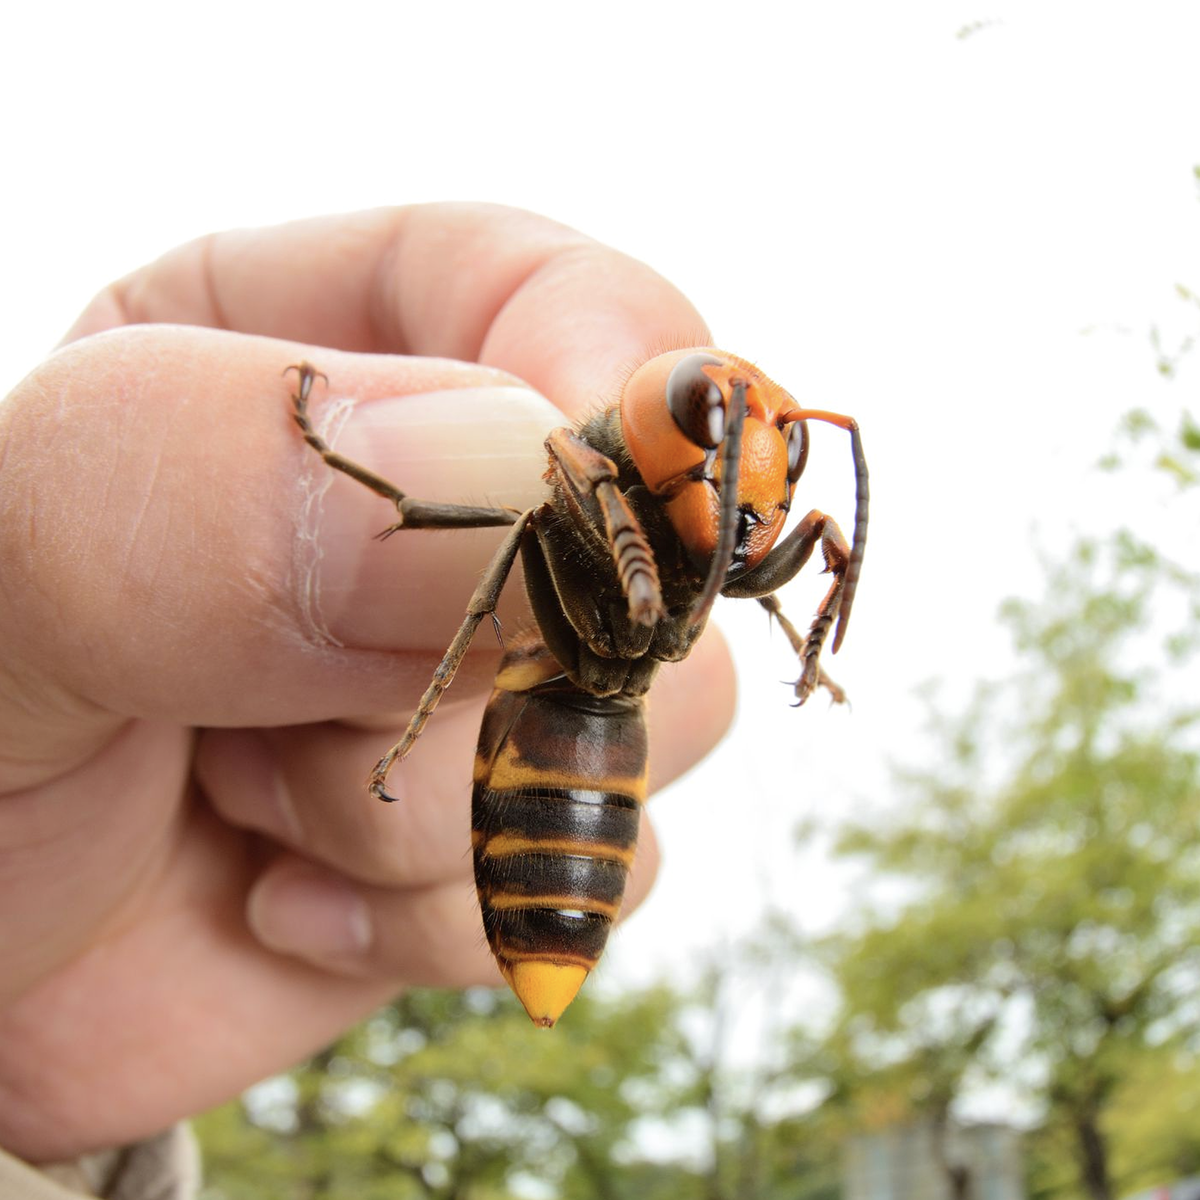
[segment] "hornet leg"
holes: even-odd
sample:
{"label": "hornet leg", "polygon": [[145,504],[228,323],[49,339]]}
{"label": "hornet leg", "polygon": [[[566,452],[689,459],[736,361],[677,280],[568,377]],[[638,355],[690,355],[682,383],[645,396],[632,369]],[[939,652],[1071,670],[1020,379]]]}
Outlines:
{"label": "hornet leg", "polygon": [[557,477],[570,501],[572,514],[586,533],[589,525],[583,506],[585,499],[593,499],[599,506],[604,524],[604,533],[622,588],[628,601],[630,619],[637,624],[652,626],[665,616],[658,571],[652,550],[641,526],[623,494],[616,485],[617,469],[613,462],[567,428],[553,430],[545,442],[551,461],[551,474]]}
{"label": "hornet leg", "polygon": [[788,636],[802,661],[802,673],[795,686],[797,702],[803,704],[821,680],[820,653],[841,604],[851,561],[850,548],[835,521],[818,510],[811,510],[787,538],[754,568],[725,586],[721,594],[737,598],[756,598],[780,621],[781,627],[788,631],[777,602],[772,606],[772,593],[795,576],[808,560],[819,540],[827,571],[833,575],[833,581],[816,614],[806,637],[801,640],[794,630]]}
{"label": "hornet leg", "polygon": [[[792,648],[808,670],[808,649],[807,640],[784,614],[776,596],[772,594],[765,597],[759,597],[758,601],[782,629]],[[815,686],[823,687],[829,692],[833,704],[847,703],[847,695],[843,688],[830,678],[819,665]],[[796,681],[795,692],[798,697],[797,704],[801,704],[813,690],[811,686],[801,697],[801,689],[805,677],[802,673],[801,679]]]}
{"label": "hornet leg", "polygon": [[293,395],[294,418],[306,441],[331,468],[345,474],[395,504],[401,520],[382,532],[381,538],[402,529],[439,529],[511,526],[510,531],[498,549],[468,604],[467,614],[420,701],[401,740],[382,757],[369,776],[369,792],[378,798],[390,801],[396,799],[386,792],[386,778],[393,764],[408,754],[442,695],[452,681],[480,622],[494,612],[524,535],[535,510],[522,513],[506,508],[486,508],[413,500],[393,484],[359,464],[335,452],[312,428],[307,407],[313,384],[318,377],[328,383],[327,377],[306,361],[288,368],[284,373],[297,371],[298,389]]}
{"label": "hornet leg", "polygon": [[407,756],[444,692],[449,687],[468,648],[476,629],[485,616],[493,615],[505,582],[510,572],[527,528],[537,510],[533,509],[520,515],[496,552],[468,604],[466,617],[437,668],[401,740],[381,758],[369,776],[368,791],[380,800],[391,801],[397,799],[386,792],[386,779],[393,765]]}
{"label": "hornet leg", "polygon": [[285,374],[294,370],[298,376],[298,391],[293,394],[294,418],[308,444],[319,453],[328,466],[347,475],[393,503],[401,519],[378,536],[384,538],[401,529],[426,529],[471,528],[512,525],[520,515],[516,510],[505,508],[481,507],[421,501],[411,498],[389,481],[334,451],[314,430],[309,419],[307,403],[316,378],[328,380],[324,374],[307,362],[287,367]]}

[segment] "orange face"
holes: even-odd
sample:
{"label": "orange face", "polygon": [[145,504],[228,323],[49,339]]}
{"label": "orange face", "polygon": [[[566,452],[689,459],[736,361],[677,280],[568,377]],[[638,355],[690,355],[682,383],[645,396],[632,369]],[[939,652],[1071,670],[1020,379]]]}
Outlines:
{"label": "orange face", "polygon": [[728,407],[735,381],[744,385],[746,405],[737,485],[738,505],[746,525],[738,559],[747,568],[755,566],[771,549],[784,525],[796,479],[803,468],[804,431],[799,422],[789,423],[789,415],[800,408],[790,395],[751,364],[723,351],[692,349],[663,354],[642,365],[629,379],[621,398],[622,431],[631,456],[650,492],[663,497],[671,523],[696,564],[707,563],[716,549],[719,527],[721,468],[720,446],[728,420]]}

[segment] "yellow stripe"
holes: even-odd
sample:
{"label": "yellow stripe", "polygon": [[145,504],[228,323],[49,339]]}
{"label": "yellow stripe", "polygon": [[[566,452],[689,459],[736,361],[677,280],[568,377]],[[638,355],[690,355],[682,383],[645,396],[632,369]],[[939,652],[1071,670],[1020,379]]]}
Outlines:
{"label": "yellow stripe", "polygon": [[621,905],[575,896],[550,894],[546,895],[525,895],[503,892],[490,893],[484,898],[490,907],[498,910],[549,909],[594,913],[615,919]]}
{"label": "yellow stripe", "polygon": [[494,679],[494,686],[497,690],[518,693],[525,692],[564,673],[561,667],[548,653],[536,659],[522,659],[502,666]]}
{"label": "yellow stripe", "polygon": [[[645,770],[637,777],[619,775],[589,775],[563,770],[549,770],[522,760],[515,749],[509,744],[503,747],[492,762],[490,771],[482,777],[476,776],[476,782],[485,782],[494,790],[529,788],[581,789],[613,792],[630,797],[640,803],[644,802],[647,789],[647,774]],[[479,769],[480,761],[477,757],[475,770]]]}
{"label": "yellow stripe", "polygon": [[497,858],[520,854],[556,854],[577,856],[617,862],[631,866],[636,848],[601,843],[566,840],[544,840],[512,834],[501,833],[490,838],[476,830],[471,837],[475,849],[482,849],[488,857]]}

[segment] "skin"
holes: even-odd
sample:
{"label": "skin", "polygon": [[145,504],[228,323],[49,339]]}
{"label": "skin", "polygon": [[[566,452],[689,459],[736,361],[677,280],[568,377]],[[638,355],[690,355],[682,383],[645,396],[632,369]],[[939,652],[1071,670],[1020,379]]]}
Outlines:
{"label": "skin", "polygon": [[[502,530],[399,534],[382,544],[370,539],[395,516],[386,502],[323,467],[291,425],[285,366],[308,358],[329,376],[312,403],[339,446],[423,499],[526,505],[541,495],[545,433],[617,393],[632,367],[662,348],[710,341],[693,306],[649,267],[527,212],[477,205],[425,205],[217,235],[181,247],[99,294],[58,349],[0,404],[0,1041],[0,1145],[31,1161],[53,1161],[138,1139],[219,1102],[309,1054],[406,986],[493,983],[499,978],[479,932],[467,851],[471,755],[499,649],[486,626],[412,755],[390,776],[399,805],[369,802],[364,778],[423,689]],[[660,786],[695,763],[722,734],[732,714],[732,670],[720,638],[707,637],[685,664],[664,670],[652,702],[653,782]],[[643,898],[656,868],[655,842],[646,829],[626,902]],[[500,613],[508,629],[522,621],[525,602],[514,578]]]}

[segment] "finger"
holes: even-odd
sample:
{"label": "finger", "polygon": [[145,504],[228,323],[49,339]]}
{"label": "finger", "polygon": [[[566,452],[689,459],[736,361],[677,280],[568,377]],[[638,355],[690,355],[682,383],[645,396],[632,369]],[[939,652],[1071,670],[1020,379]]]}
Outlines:
{"label": "finger", "polygon": [[[380,544],[371,537],[396,517],[388,502],[326,467],[298,436],[283,368],[314,350],[285,343],[181,327],[151,326],[89,339],[64,349],[22,384],[0,409],[4,486],[0,491],[0,559],[6,566],[0,596],[0,753],[9,786],[28,785],[68,767],[129,716],[204,725],[274,725],[412,705],[461,620],[462,609],[503,530],[406,533]],[[430,359],[381,358],[323,352],[320,366],[339,387],[316,405],[318,419],[349,411],[347,446],[421,498],[526,506],[543,496],[544,436],[559,418],[550,404],[494,369]],[[498,649],[481,637],[478,659],[469,654],[458,687],[485,686]],[[514,623],[525,609],[516,579],[501,611]]]}
{"label": "finger", "polygon": [[201,738],[196,757],[196,774],[212,806],[231,824],[268,835],[275,842],[358,881],[382,887],[416,887],[471,878],[470,800],[472,763],[483,700],[443,705],[431,720],[411,756],[394,770],[388,784],[399,801],[388,805],[368,795],[366,783],[368,773],[395,735],[365,732],[336,723],[274,730],[210,730]]}
{"label": "finger", "polygon": [[76,338],[123,324],[169,322],[210,326],[353,350],[441,356],[496,365],[523,378],[574,417],[613,395],[623,375],[660,350],[710,343],[711,338],[698,312],[675,287],[642,263],[548,219],[516,209],[480,204],[430,204],[315,219],[266,229],[227,231],[187,244],[106,289],[86,310],[67,337]]}
{"label": "finger", "polygon": [[[250,865],[230,830],[211,819],[200,823],[139,900],[146,919],[126,922],[96,953],[79,955],[52,979],[34,987],[0,1011],[0,1109],[6,1144],[32,1160],[55,1160],[145,1137],[151,1131],[209,1108],[323,1045],[410,983],[446,987],[499,981],[464,884],[369,894],[368,949],[356,960],[316,969],[294,952],[267,953],[229,900],[242,897]],[[291,912],[307,908],[307,918],[335,937],[338,879],[286,856],[260,875],[251,905],[252,923],[287,941],[286,915],[271,925],[274,902],[291,890]],[[636,865],[631,894],[642,890]],[[96,1106],[98,1094],[110,1096],[114,1103]],[[197,1046],[210,1048],[200,1056],[186,1051]],[[131,1077],[130,1062],[146,1068]]]}
{"label": "finger", "polygon": [[377,887],[350,880],[327,867],[287,853],[266,867],[249,892],[246,911],[248,928],[265,948],[334,973],[358,979],[392,980],[396,986],[462,987],[501,982],[482,932],[473,882],[467,877],[412,890]]}
{"label": "finger", "polygon": [[91,758],[36,789],[9,791],[0,807],[0,943],[3,948],[3,969],[0,973],[0,1011],[16,995],[105,936],[106,932],[141,905],[143,881],[169,869],[167,855],[178,831],[179,813],[163,796],[182,794],[186,785],[191,737],[187,729],[155,722],[129,722]]}
{"label": "finger", "polygon": [[[416,887],[472,878],[470,801],[473,761],[484,701],[480,699],[439,708],[409,757],[397,766],[388,783],[398,802],[386,805],[367,797],[365,778],[390,739],[378,732],[364,732],[337,724],[270,731],[220,730],[206,732],[197,751],[196,773],[211,803],[232,825],[266,834],[273,840],[354,880],[383,887]],[[651,786],[656,790],[694,765],[717,743],[731,721],[734,691],[732,663],[724,642],[715,630],[698,644],[689,659],[662,670],[649,704]]]}
{"label": "finger", "polygon": [[[321,1046],[395,994],[409,978],[405,972],[372,978],[320,971],[290,955],[267,952],[245,925],[245,895],[259,867],[236,833],[201,810],[164,865],[129,900],[137,915],[113,927],[93,952],[79,955],[0,1010],[0,1117],[6,1145],[34,1159],[51,1159],[124,1143],[214,1105]],[[477,931],[456,932],[464,889],[458,883],[396,895],[387,913],[398,941],[408,930],[417,967],[428,982],[448,985],[486,972]],[[96,1106],[99,1093],[113,1102]]]}
{"label": "finger", "polygon": [[[414,889],[379,888],[353,881],[323,865],[286,854],[265,869],[249,893],[246,923],[262,944],[269,949],[347,977],[373,980],[390,979],[404,985],[454,987],[502,982],[483,935],[473,880],[465,878]],[[643,813],[634,861],[630,870],[618,920],[624,920],[647,896],[658,868],[658,845],[648,818]]]}

